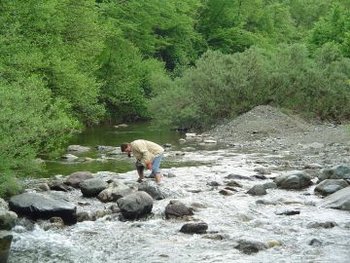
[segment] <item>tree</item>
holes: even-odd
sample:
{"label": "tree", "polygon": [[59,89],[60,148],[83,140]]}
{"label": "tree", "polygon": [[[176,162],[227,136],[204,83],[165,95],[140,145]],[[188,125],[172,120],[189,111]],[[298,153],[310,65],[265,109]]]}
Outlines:
{"label": "tree", "polygon": [[1,28],[1,51],[3,55],[1,59],[2,70],[7,80],[15,80],[19,76],[39,75],[46,82],[46,86],[51,90],[54,97],[59,97],[70,103],[75,116],[84,123],[96,123],[103,113],[103,108],[97,104],[100,85],[96,80],[94,74],[98,67],[96,57],[102,49],[103,37],[103,30],[99,27],[97,8],[94,1],[51,0],[39,2],[34,0],[24,1],[13,0],[15,1],[3,0],[1,4],[1,23],[6,26]]}
{"label": "tree", "polygon": [[350,29],[350,8],[342,5],[338,3],[339,4],[334,4],[325,17],[324,17],[317,22],[315,26],[312,30],[311,35],[309,42],[312,46],[314,50],[315,49],[327,43],[332,42],[339,44],[344,55],[350,58],[349,47],[350,39],[349,41]]}

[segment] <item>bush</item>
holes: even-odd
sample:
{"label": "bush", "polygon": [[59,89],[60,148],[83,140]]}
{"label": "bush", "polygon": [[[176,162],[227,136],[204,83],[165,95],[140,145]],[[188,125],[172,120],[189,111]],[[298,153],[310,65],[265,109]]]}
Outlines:
{"label": "bush", "polygon": [[79,127],[77,121],[71,117],[69,113],[70,109],[68,104],[61,100],[55,100],[51,98],[51,92],[45,88],[43,82],[37,77],[22,78],[12,83],[4,81],[0,81],[0,135],[0,173],[3,179],[1,181],[4,185],[0,186],[5,190],[8,185],[12,189],[16,189],[14,176],[30,175],[38,170],[38,166],[34,160],[39,154],[58,154],[74,131]]}
{"label": "bush", "polygon": [[187,70],[182,77],[173,81],[169,80],[163,82],[159,96],[152,100],[150,109],[158,119],[185,128],[205,129],[224,119],[233,117],[261,104],[270,104],[290,109],[305,116],[317,117],[323,120],[341,121],[350,118],[350,60],[342,56],[335,46],[325,46],[316,53],[315,58],[311,57],[305,45],[296,44],[292,45],[281,45],[273,50],[268,50],[252,48],[242,53],[236,53],[228,56],[217,51],[209,51],[202,56],[193,68]]}

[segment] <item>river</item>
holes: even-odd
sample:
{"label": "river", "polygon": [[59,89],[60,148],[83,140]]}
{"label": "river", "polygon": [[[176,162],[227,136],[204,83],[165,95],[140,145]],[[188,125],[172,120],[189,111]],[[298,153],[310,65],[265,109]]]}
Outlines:
{"label": "river", "polygon": [[[266,175],[267,179],[263,180],[255,177],[257,168],[269,168],[264,166],[265,160],[284,158],[281,154],[247,153],[234,147],[200,146],[196,143],[188,144],[178,144],[182,135],[174,131],[158,129],[148,124],[137,124],[126,128],[102,127],[89,130],[73,140],[71,144],[77,144],[94,147],[98,145],[118,145],[122,142],[140,138],[152,140],[161,144],[169,143],[173,146],[167,150],[162,168],[164,173],[172,173],[177,177],[165,178],[160,186],[173,193],[169,198],[155,201],[151,216],[139,221],[121,221],[109,214],[95,221],[85,221],[60,229],[44,230],[39,224],[35,224],[34,229],[29,231],[19,225],[14,230],[14,238],[10,254],[9,263],[49,263],[60,262],[64,263],[137,262],[143,263],[150,262],[275,262],[349,262],[350,254],[350,212],[321,208],[319,204],[321,199],[313,194],[314,185],[302,191],[289,191],[278,189],[269,189],[266,196],[252,196],[245,193],[255,184],[271,181],[280,172],[273,172]],[[95,161],[90,163],[66,164],[59,162],[49,162],[47,173],[53,175],[58,173],[65,175],[78,170],[89,170],[95,173],[117,173],[121,181],[130,184],[136,183],[137,175],[133,168],[133,161],[122,155],[103,162]],[[178,232],[182,225],[188,221],[180,220],[166,220],[164,214],[165,206],[173,199],[179,200],[185,204],[196,208],[192,221],[204,221],[209,225],[208,233],[191,235]],[[272,244],[270,248],[248,255],[236,249],[237,241],[242,239]],[[225,187],[229,173],[248,177],[253,180],[238,180],[242,186],[232,195],[227,196],[220,194],[219,190]],[[71,192],[69,198],[94,205],[99,204],[96,199],[82,197],[78,190]],[[332,228],[321,228],[309,227],[313,223],[322,223],[328,221],[335,222],[336,226]],[[298,210],[301,214],[291,215],[278,215],[278,211]],[[101,157],[99,151],[91,151],[88,156],[97,159]],[[213,186],[212,182],[216,182],[218,186]]]}

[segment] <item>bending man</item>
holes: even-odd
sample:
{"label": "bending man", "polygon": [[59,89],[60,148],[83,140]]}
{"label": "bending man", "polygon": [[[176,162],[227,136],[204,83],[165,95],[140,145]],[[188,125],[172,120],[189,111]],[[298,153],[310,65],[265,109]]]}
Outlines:
{"label": "bending man", "polygon": [[129,143],[123,143],[121,146],[121,151],[128,153],[128,156],[131,157],[131,152],[136,159],[137,159],[136,163],[136,167],[139,177],[137,182],[141,182],[144,178],[144,169],[145,167],[151,171],[152,169],[151,176],[154,176],[157,183],[160,183],[161,180],[160,165],[163,155],[164,149],[159,145],[153,142],[145,140],[139,139]]}

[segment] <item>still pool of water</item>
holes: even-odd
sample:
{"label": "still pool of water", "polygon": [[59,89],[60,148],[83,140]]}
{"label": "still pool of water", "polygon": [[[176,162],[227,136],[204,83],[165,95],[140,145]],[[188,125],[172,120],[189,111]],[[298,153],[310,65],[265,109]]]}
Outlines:
{"label": "still pool of water", "polygon": [[[45,166],[45,171],[43,174],[44,177],[49,177],[56,174],[68,175],[74,172],[83,170],[92,172],[105,171],[125,172],[133,169],[133,164],[124,158],[119,158],[116,156],[108,158],[104,158],[105,153],[98,151],[96,146],[108,146],[119,147],[119,145],[125,142],[130,142],[137,139],[144,139],[156,142],[161,145],[170,144],[173,150],[180,149],[179,139],[185,135],[167,127],[160,127],[147,122],[138,123],[130,124],[126,127],[107,126],[92,127],[87,129],[80,134],[73,137],[69,144],[74,145],[78,145],[90,147],[91,151],[77,156],[82,157],[88,157],[93,160],[87,161],[66,162],[61,159],[46,161]],[[166,161],[163,164],[164,167],[175,165]]]}

